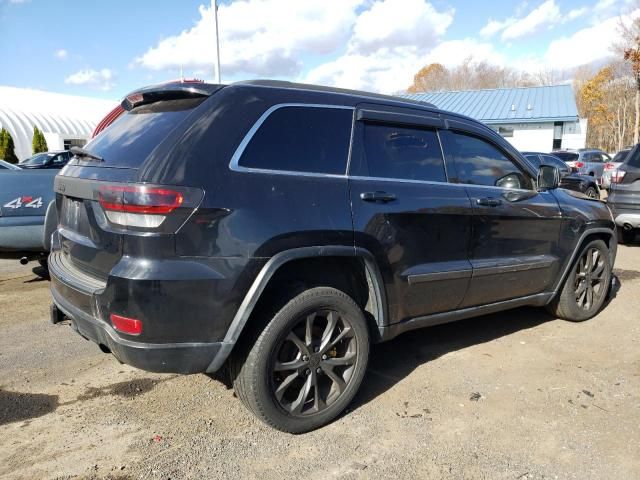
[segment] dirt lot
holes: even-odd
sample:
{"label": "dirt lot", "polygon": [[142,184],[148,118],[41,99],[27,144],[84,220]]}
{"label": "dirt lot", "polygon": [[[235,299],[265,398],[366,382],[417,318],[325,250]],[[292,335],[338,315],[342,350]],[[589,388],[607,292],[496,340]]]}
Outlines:
{"label": "dirt lot", "polygon": [[222,384],[203,375],[184,376],[151,374],[122,365],[62,325],[48,323],[49,285],[15,262],[0,262],[0,478],[253,478],[270,479],[297,478],[486,478],[491,479],[640,478],[640,245],[620,248],[616,268],[620,286],[614,299],[598,317],[581,325],[555,320],[539,309],[522,309],[410,333],[373,349],[373,360],[361,392],[345,416],[320,431],[300,436],[278,433],[257,422]]}

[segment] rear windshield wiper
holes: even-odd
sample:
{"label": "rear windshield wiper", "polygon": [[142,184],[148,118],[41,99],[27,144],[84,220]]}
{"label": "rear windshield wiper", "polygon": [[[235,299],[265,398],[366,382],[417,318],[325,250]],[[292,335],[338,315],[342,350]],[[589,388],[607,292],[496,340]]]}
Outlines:
{"label": "rear windshield wiper", "polygon": [[77,157],[80,157],[89,159],[94,161],[103,162],[104,160],[103,158],[84,149],[79,147],[78,147],[73,146],[70,150],[73,155]]}

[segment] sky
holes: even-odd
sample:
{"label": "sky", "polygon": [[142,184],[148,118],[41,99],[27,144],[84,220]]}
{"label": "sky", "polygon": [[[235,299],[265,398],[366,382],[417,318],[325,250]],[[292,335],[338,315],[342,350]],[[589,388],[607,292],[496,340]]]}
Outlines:
{"label": "sky", "polygon": [[[419,68],[435,61],[451,67],[468,57],[533,73],[569,70],[582,64],[602,62],[611,55],[620,23],[640,16],[640,0],[528,0],[524,1],[432,0],[219,0],[220,62],[223,83],[255,78],[272,78],[390,93],[406,90]],[[89,2],[85,0],[0,0],[0,84],[116,100],[137,87],[180,78],[181,68],[185,78],[213,79],[216,55],[213,7],[209,0],[111,0],[107,2]]]}

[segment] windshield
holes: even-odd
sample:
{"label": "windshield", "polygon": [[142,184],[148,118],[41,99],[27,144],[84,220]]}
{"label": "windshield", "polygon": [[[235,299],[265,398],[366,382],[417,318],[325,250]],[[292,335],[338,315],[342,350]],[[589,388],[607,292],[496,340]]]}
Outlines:
{"label": "windshield", "polygon": [[49,153],[40,153],[42,154],[37,154],[27,159],[20,163],[21,166],[41,166],[45,164],[47,160],[55,154]]}
{"label": "windshield", "polygon": [[553,152],[553,155],[559,158],[565,162],[572,162],[578,160],[579,156],[579,154],[570,152]]}

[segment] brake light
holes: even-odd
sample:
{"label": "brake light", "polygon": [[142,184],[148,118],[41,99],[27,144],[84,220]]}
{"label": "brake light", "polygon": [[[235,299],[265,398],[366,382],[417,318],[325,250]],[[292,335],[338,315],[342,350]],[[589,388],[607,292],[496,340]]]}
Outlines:
{"label": "brake light", "polygon": [[626,171],[622,170],[617,170],[611,173],[611,183],[617,183],[615,184],[621,183],[626,173]]}
{"label": "brake light", "polygon": [[610,170],[615,168],[615,165],[612,163],[607,163],[604,165],[604,169],[606,170]]}
{"label": "brake light", "polygon": [[111,322],[116,330],[123,333],[131,335],[140,335],[142,332],[142,322],[139,320],[118,315],[114,314],[110,315]]}
{"label": "brake light", "polygon": [[183,193],[169,188],[140,185],[131,186],[107,185],[99,187],[98,194],[98,200],[110,222],[118,225],[145,228],[157,228],[162,224],[168,214],[181,207],[184,201]]}
{"label": "brake light", "polygon": [[584,163],[579,161],[578,161],[573,165],[578,168],[582,168],[584,165]]}

